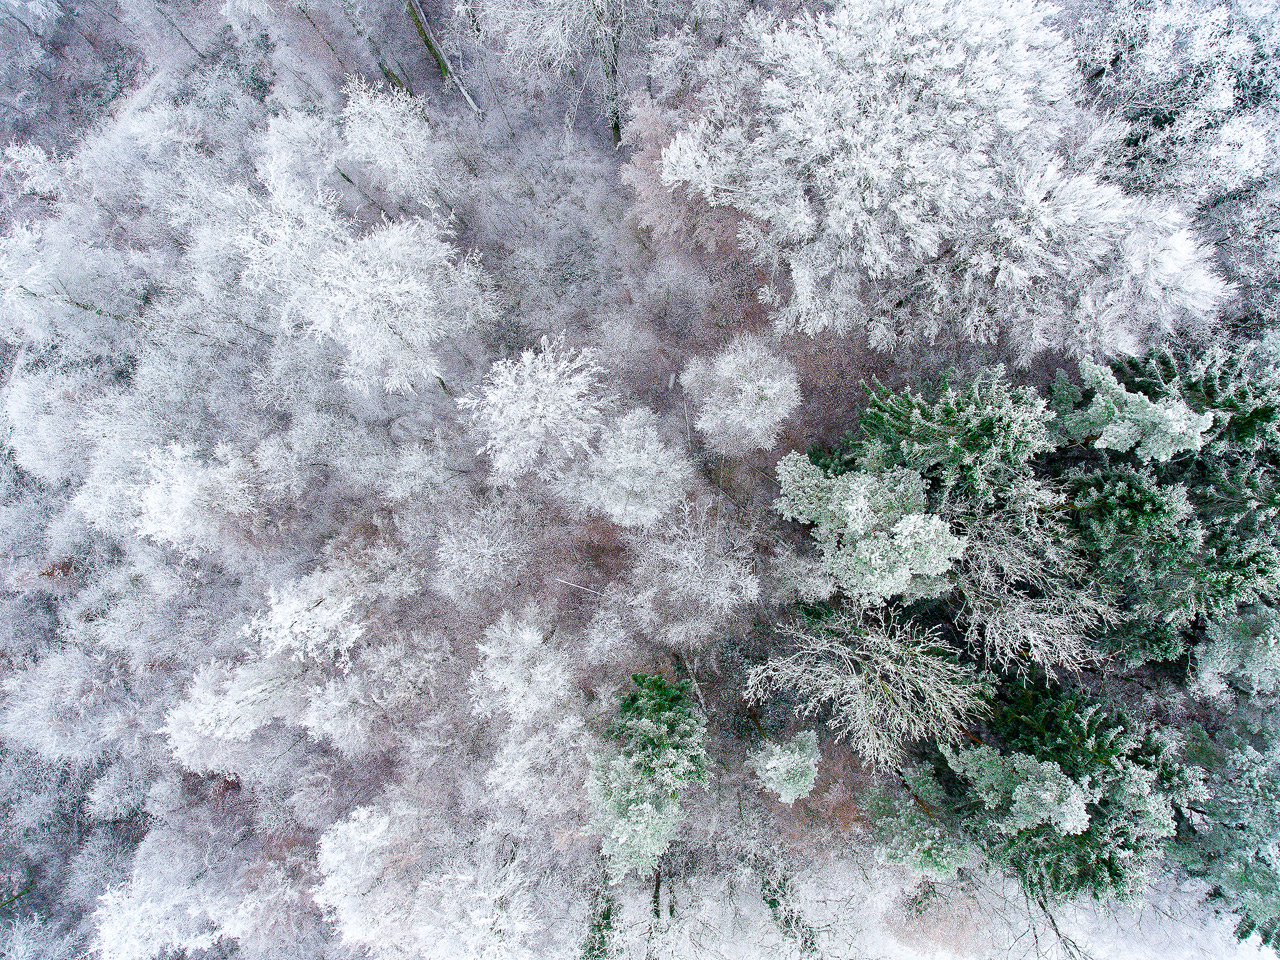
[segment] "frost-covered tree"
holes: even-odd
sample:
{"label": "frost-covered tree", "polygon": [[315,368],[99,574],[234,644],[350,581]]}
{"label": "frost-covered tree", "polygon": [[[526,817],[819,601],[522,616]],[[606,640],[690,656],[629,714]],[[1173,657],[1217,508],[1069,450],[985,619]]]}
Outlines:
{"label": "frost-covered tree", "polygon": [[1085,361],[1080,366],[1082,379],[1092,398],[1088,406],[1063,417],[1062,425],[1072,440],[1096,437],[1092,442],[1099,449],[1132,452],[1142,462],[1167,462],[1176,454],[1201,450],[1206,432],[1212,428],[1214,420],[1213,412],[1195,413],[1177,396],[1163,398],[1160,402],[1154,402],[1142,393],[1127,391],[1107,368]]}
{"label": "frost-covered tree", "polygon": [[694,359],[684,368],[679,382],[695,404],[694,426],[705,435],[712,449],[729,456],[740,456],[759,449],[769,450],[776,444],[782,423],[793,413],[800,401],[800,393],[793,364],[771,353],[763,339],[741,335],[710,360]]}
{"label": "frost-covered tree", "polygon": [[370,610],[380,600],[399,600],[418,589],[417,577],[399,575],[382,564],[395,563],[395,555],[379,558],[373,550],[348,562],[337,562],[270,591],[268,606],[243,629],[250,648],[239,664],[218,660],[202,666],[182,701],[167,716],[164,728],[175,756],[188,768],[199,772],[236,772],[239,762],[255,762],[252,744],[267,735],[265,729],[275,721],[304,730],[313,740],[327,742],[348,757],[364,756],[386,745],[386,731],[433,680],[432,655],[440,652],[430,635],[380,636],[369,634]]}
{"label": "frost-covered tree", "polygon": [[488,714],[498,711],[506,715],[515,724],[524,725],[564,700],[569,679],[567,668],[546,644],[546,631],[537,623],[541,616],[537,610],[528,610],[518,619],[509,612],[487,630],[480,646],[481,666],[473,677],[474,704],[477,713]]}
{"label": "frost-covered tree", "polygon": [[1176,198],[1195,213],[1198,227],[1214,241],[1226,275],[1237,287],[1237,297],[1229,312],[1245,325],[1274,323],[1280,314],[1273,283],[1278,263],[1274,234],[1280,191],[1280,152],[1276,147],[1280,118],[1280,34],[1271,2],[1124,0],[1118,3],[1086,3],[1069,22],[1090,99],[1126,122],[1125,136],[1112,142],[1104,154],[1109,177],[1150,195]]}
{"label": "frost-covered tree", "polygon": [[347,353],[347,376],[355,386],[378,384],[393,392],[406,392],[441,380],[445,369],[439,355],[440,347],[492,316],[478,262],[458,255],[441,226],[426,218],[387,223],[359,238],[351,237],[338,219],[333,196],[306,197],[289,190],[278,191],[246,230],[241,242],[248,265],[247,278],[256,289],[273,291],[281,299],[281,321],[289,330],[296,326],[339,343]]}
{"label": "frost-covered tree", "polygon": [[922,739],[946,743],[958,739],[965,725],[983,712],[982,686],[971,667],[962,664],[929,632],[879,616],[841,612],[815,623],[782,628],[790,650],[774,656],[751,674],[747,695],[760,702],[777,693],[793,699],[798,715],[823,717],[832,731],[851,745],[873,768],[892,768],[902,762],[907,744]]}
{"label": "frost-covered tree", "polygon": [[341,157],[352,161],[369,171],[374,182],[395,195],[411,198],[430,209],[439,206],[440,175],[437,169],[437,156],[440,137],[430,124],[421,105],[406,90],[396,87],[380,90],[353,78],[344,89],[346,100],[342,113]]}
{"label": "frost-covered tree", "polygon": [[1024,670],[1035,664],[1048,668],[1079,664],[1088,654],[1092,639],[1109,612],[1107,596],[1088,584],[1088,565],[1080,544],[1062,515],[1068,504],[1060,485],[1040,476],[1036,464],[1055,448],[1054,417],[1045,400],[1029,387],[1014,387],[1002,366],[980,370],[963,389],[951,384],[925,394],[909,388],[896,392],[874,382],[856,428],[837,447],[811,455],[829,477],[838,478],[860,470],[910,470],[920,472],[926,510],[937,513],[966,545],[953,569],[955,611],[970,644],[1004,667]]}
{"label": "frost-covered tree", "polygon": [[783,518],[813,524],[813,534],[821,552],[821,570],[835,588],[856,602],[870,607],[896,596],[916,597],[935,596],[948,590],[947,574],[965,549],[965,542],[951,533],[945,520],[926,511],[924,478],[911,469],[899,467],[881,473],[853,472],[831,477],[809,459],[793,451],[779,462],[777,469],[781,495],[775,506]]}
{"label": "frost-covered tree", "polygon": [[405,956],[406,952],[435,960],[504,956],[529,960],[540,955],[532,942],[538,934],[531,893],[519,858],[502,860],[490,842],[466,851],[433,827],[427,812],[402,803],[360,807],[328,829],[321,837],[317,862],[322,879],[313,892],[316,901],[332,912],[344,942],[383,957]]}
{"label": "frost-covered tree", "polygon": [[580,469],[566,474],[557,484],[562,496],[587,508],[601,512],[614,522],[627,527],[650,527],[670,513],[680,501],[693,474],[692,466],[683,454],[664,442],[652,413],[642,407],[628,412],[603,428],[598,442]]}
{"label": "frost-covered tree", "polygon": [[495,482],[508,485],[529,472],[547,473],[565,461],[586,453],[600,428],[610,399],[602,383],[603,372],[592,351],[571,349],[563,338],[553,342],[544,337],[539,351],[526,350],[516,359],[496,362],[487,375],[481,393],[461,398],[459,406],[471,412],[486,441],[482,449],[490,458]]}
{"label": "frost-covered tree", "polygon": [[1196,769],[1181,766],[1158,733],[1079,695],[1037,684],[1009,688],[995,705],[989,727],[1002,741],[1002,750],[985,743],[942,749],[948,765],[964,785],[969,826],[986,850],[1013,870],[1032,894],[1044,898],[1069,898],[1085,893],[1094,897],[1130,899],[1140,894],[1166,841],[1175,834],[1176,812],[1204,796]]}
{"label": "frost-covered tree", "polygon": [[943,789],[927,765],[914,764],[900,769],[900,785],[882,784],[872,789],[868,804],[874,831],[877,857],[887,863],[903,866],[930,881],[955,881],[962,869],[971,867],[981,858],[977,847],[964,833]]}
{"label": "frost-covered tree", "polygon": [[255,511],[253,491],[257,478],[253,465],[230,449],[214,450],[213,463],[200,463],[189,446],[175,444],[164,451],[150,451],[145,461],[146,482],[138,492],[137,532],[161,543],[170,544],[183,550],[215,548],[234,537],[234,525],[251,519]]}
{"label": "frost-covered tree", "polygon": [[515,805],[528,821],[576,812],[582,791],[571,785],[583,785],[590,749],[567,659],[548,642],[544,613],[532,607],[517,618],[508,612],[486,630],[479,648],[481,664],[472,674],[472,702],[477,714],[507,720],[486,783],[501,802]]}
{"label": "frost-covered tree", "polygon": [[793,736],[785,744],[767,743],[752,755],[748,761],[765,787],[777,796],[782,803],[790,804],[809,795],[815,784],[818,764],[821,758],[816,733],[812,731],[804,731]]}
{"label": "frost-covered tree", "polygon": [[[1055,405],[1069,436],[1080,438],[1076,446],[1062,449],[1060,458],[1078,464],[1066,474],[1074,510],[1069,514],[1106,587],[1118,597],[1122,615],[1110,639],[1131,660],[1176,658],[1183,649],[1182,633],[1196,618],[1229,619],[1239,606],[1269,595],[1280,581],[1280,549],[1274,520],[1280,499],[1280,386],[1275,369],[1255,346],[1244,344],[1195,352],[1162,350],[1090,375],[1096,386],[1082,392],[1059,380]],[[1080,433],[1095,428],[1110,445],[1104,456],[1080,456],[1091,437]]]}
{"label": "frost-covered tree", "polygon": [[29,26],[40,29],[52,23],[59,17],[61,10],[58,0],[4,0],[3,6],[9,14],[18,18]]}
{"label": "frost-covered tree", "polygon": [[896,393],[873,381],[867,406],[860,415],[857,434],[831,457],[826,466],[847,468],[852,462],[908,466],[938,484],[937,499],[944,504],[963,499],[988,505],[1017,481],[1032,476],[1032,459],[1054,448],[1050,425],[1053,420],[1046,401],[1029,387],[1013,387],[1003,366],[981,369],[962,390],[948,384],[931,399],[909,388]]}
{"label": "frost-covered tree", "polygon": [[1275,839],[1280,823],[1280,755],[1275,736],[1275,717],[1272,711],[1261,728],[1251,733],[1239,724],[1215,740],[1205,738],[1203,731],[1192,730],[1197,761],[1205,766],[1207,796],[1195,804],[1187,830],[1180,831],[1172,851],[1191,873],[1209,881],[1227,908],[1241,917],[1237,935],[1243,938],[1258,930],[1264,941],[1274,944],[1280,911],[1280,862]]}
{"label": "frost-covered tree", "polygon": [[642,875],[654,869],[673,840],[681,821],[680,792],[707,779],[704,743],[705,719],[688,700],[689,681],[671,683],[660,676],[637,674],[632,678],[636,688],[624,695],[608,734],[620,743],[615,755],[602,760],[592,775],[591,791],[611,877],[615,883],[633,870]]}
{"label": "frost-covered tree", "polygon": [[1215,621],[1207,627],[1207,640],[1195,648],[1195,690],[1211,697],[1230,697],[1235,690],[1247,695],[1274,694],[1280,686],[1280,615],[1270,606],[1259,604],[1223,621]]}
{"label": "frost-covered tree", "polygon": [[[1230,183],[1231,170],[1246,180],[1263,172],[1256,166],[1267,159],[1264,128],[1255,127],[1280,96],[1280,75],[1276,65],[1280,42],[1268,4],[1226,3],[1209,0],[1178,4],[1160,0],[1127,0],[1107,7],[1087,3],[1071,26],[1081,64],[1100,103],[1120,113],[1130,125],[1126,138],[1115,146],[1117,172],[1133,185],[1149,190],[1184,183],[1193,189],[1223,192],[1241,185]],[[1211,158],[1228,169],[1213,169]],[[1198,174],[1200,184],[1188,182]]]}
{"label": "frost-covered tree", "polygon": [[517,579],[530,558],[532,538],[520,513],[509,504],[498,502],[477,502],[447,518],[437,535],[436,569],[432,582],[433,589],[461,604],[475,599],[484,592],[506,587]]}
{"label": "frost-covered tree", "polygon": [[723,505],[705,501],[684,502],[663,521],[635,536],[635,562],[627,608],[641,628],[673,648],[697,651],[760,598],[762,585],[756,572],[750,533],[734,521]]}
{"label": "frost-covered tree", "polygon": [[779,331],[861,331],[880,350],[928,342],[940,334],[984,342],[1005,335],[1023,360],[1050,346],[1083,355],[1139,352],[1152,339],[1212,318],[1225,291],[1175,205],[1134,197],[1099,179],[1089,164],[1098,147],[1074,101],[1079,89],[1066,43],[1046,24],[1049,8],[1030,1],[994,6],[984,0],[886,0],[874,3],[837,3],[831,11],[781,21],[759,13],[746,17],[742,35],[708,51],[673,42],[656,73],[677,78],[668,99],[689,98],[680,128],[662,154],[662,182],[744,217],[738,241],[772,272],[762,297],[773,306]]}
{"label": "frost-covered tree", "polygon": [[[622,110],[625,96],[624,76],[628,68],[628,60],[650,39],[665,16],[688,14],[669,0],[457,0],[456,13],[468,19],[483,41],[499,43],[516,66],[523,68],[538,67],[556,72],[600,69],[603,76],[603,95],[606,114],[616,139],[620,139]],[[701,5],[713,9],[713,3]]]}
{"label": "frost-covered tree", "polygon": [[1112,585],[1122,603],[1133,612],[1127,618],[1144,625],[1153,640],[1142,647],[1148,655],[1176,656],[1182,645],[1176,633],[1202,611],[1206,584],[1201,558],[1206,534],[1182,484],[1161,485],[1150,471],[1118,465],[1107,470],[1073,475],[1072,491],[1084,542],[1094,555],[1095,569]]}

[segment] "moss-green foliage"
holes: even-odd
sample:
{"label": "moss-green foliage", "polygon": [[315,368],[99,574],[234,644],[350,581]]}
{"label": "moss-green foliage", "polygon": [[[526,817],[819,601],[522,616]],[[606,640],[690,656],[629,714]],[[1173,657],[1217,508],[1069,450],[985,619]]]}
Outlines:
{"label": "moss-green foliage", "polygon": [[857,431],[818,464],[834,474],[845,472],[860,464],[866,469],[895,465],[907,466],[935,483],[935,498],[942,503],[961,497],[989,503],[1016,480],[1029,474],[1029,461],[1054,447],[1048,427],[1053,417],[1046,402],[1028,387],[1012,388],[1003,367],[996,366],[981,371],[963,391],[944,384],[932,401],[910,389],[895,393],[875,380]]}
{"label": "moss-green foliage", "polygon": [[1161,485],[1151,469],[1120,463],[1089,471],[1077,471],[1068,476],[1076,524],[1096,571],[1111,588],[1124,613],[1114,636],[1119,637],[1126,656],[1130,661],[1175,659],[1182,651],[1181,632],[1203,608],[1206,585],[1200,558],[1205,533],[1181,483]]}
{"label": "moss-green foliage", "polygon": [[705,778],[705,755],[702,745],[706,722],[688,699],[691,683],[686,679],[672,683],[660,675],[634,674],[632,680],[636,688],[622,697],[617,716],[607,733],[621,742],[621,754],[634,760],[638,771],[653,778],[672,790],[685,780],[701,780]]}
{"label": "moss-green foliage", "polygon": [[1153,731],[1078,694],[1065,691],[1055,685],[1031,684],[1003,689],[988,726],[1000,745],[998,750],[985,745],[945,753],[963,791],[960,807],[967,811],[968,825],[990,854],[1009,866],[1034,895],[1044,898],[1064,898],[1087,894],[1098,898],[1134,896],[1145,884],[1149,865],[1175,830],[1175,810],[1200,794],[1196,771],[1180,765]]}

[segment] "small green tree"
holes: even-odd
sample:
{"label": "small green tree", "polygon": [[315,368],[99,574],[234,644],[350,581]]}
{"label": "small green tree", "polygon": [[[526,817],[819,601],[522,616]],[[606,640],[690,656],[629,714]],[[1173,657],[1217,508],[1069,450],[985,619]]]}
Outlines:
{"label": "small green tree", "polygon": [[688,700],[689,680],[672,683],[659,675],[634,674],[632,678],[635,688],[623,697],[617,717],[607,733],[621,744],[615,755],[594,769],[590,787],[598,823],[604,835],[603,848],[614,883],[633,869],[642,874],[653,869],[670,844],[680,821],[680,793],[690,785],[706,782],[705,719]]}
{"label": "small green tree", "polygon": [[980,860],[978,848],[962,827],[959,816],[929,766],[915,763],[899,770],[899,783],[883,782],[871,788],[866,807],[871,819],[876,855],[882,862],[903,866],[931,881],[955,881],[961,870]]}

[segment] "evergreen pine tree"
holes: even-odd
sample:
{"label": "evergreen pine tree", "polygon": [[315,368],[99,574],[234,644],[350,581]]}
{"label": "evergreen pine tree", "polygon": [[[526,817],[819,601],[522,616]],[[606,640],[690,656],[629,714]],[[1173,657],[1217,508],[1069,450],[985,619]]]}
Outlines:
{"label": "evergreen pine tree", "polygon": [[655,867],[673,839],[681,820],[680,793],[690,786],[705,781],[707,760],[704,747],[705,720],[688,700],[689,681],[670,682],[659,675],[634,674],[635,689],[623,696],[616,719],[607,731],[619,744],[617,752],[594,770],[591,785],[598,823],[604,834],[603,848],[614,883],[633,870],[643,875]]}

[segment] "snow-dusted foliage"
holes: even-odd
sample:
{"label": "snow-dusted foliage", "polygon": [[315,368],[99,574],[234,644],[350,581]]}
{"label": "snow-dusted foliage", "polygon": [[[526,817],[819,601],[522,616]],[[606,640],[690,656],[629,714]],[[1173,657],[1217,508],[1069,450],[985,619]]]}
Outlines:
{"label": "snow-dusted foliage", "polygon": [[590,509],[601,512],[614,522],[624,527],[649,527],[668,515],[683,498],[685,487],[693,473],[692,466],[683,454],[664,442],[651,411],[641,408],[628,412],[603,428],[599,441],[580,470],[566,474],[559,485],[565,497]]}
{"label": "snow-dusted foliage", "polygon": [[649,41],[662,23],[714,11],[718,3],[699,0],[693,11],[672,0],[456,0],[456,14],[464,18],[484,42],[497,44],[516,67],[570,73],[601,74],[605,114],[618,138],[625,95],[625,77],[631,66],[631,59]]}
{"label": "snow-dusted foliage", "polygon": [[1270,606],[1258,605],[1224,621],[1209,624],[1207,640],[1195,650],[1196,690],[1210,697],[1229,697],[1236,691],[1246,694],[1274,694],[1280,686],[1280,615]]}
{"label": "snow-dusted foliage", "polygon": [[412,198],[427,207],[438,206],[439,175],[436,168],[440,137],[432,128],[421,106],[402,88],[379,89],[353,78],[344,89],[346,101],[342,114],[342,158],[358,164],[372,172],[376,184],[393,193]]}
{"label": "snow-dusted foliage", "polygon": [[990,725],[1009,746],[1004,752],[981,743],[942,748],[948,765],[965,783],[969,806],[984,811],[980,817],[968,814],[973,830],[990,853],[1005,860],[1031,890],[1045,897],[1073,897],[1085,892],[1099,898],[1133,899],[1147,881],[1163,841],[1174,835],[1177,812],[1205,797],[1198,771],[1177,764],[1167,744],[1125,715],[1111,713],[1082,696],[1031,683],[1021,689],[1010,689],[996,708]]}
{"label": "snow-dusted foliage", "polygon": [[610,733],[620,744],[614,755],[602,759],[593,772],[590,787],[612,881],[617,882],[633,870],[642,875],[652,870],[670,845],[681,822],[680,794],[687,788],[706,779],[705,720],[688,701],[689,682],[671,684],[660,676],[636,674],[633,679],[636,689],[625,694]]}
{"label": "snow-dusted foliage", "polygon": [[1091,572],[1079,541],[1062,516],[1066,501],[1060,490],[1031,481],[1008,488],[997,510],[970,511],[959,520],[967,547],[955,577],[958,593],[963,597],[966,640],[990,659],[1017,673],[1036,666],[1050,670],[1076,667],[1091,659],[1093,639],[1114,614],[1109,594],[1090,581]]}
{"label": "snow-dusted foliage", "polygon": [[442,594],[458,602],[463,602],[495,587],[508,585],[519,576],[529,558],[531,538],[518,514],[509,506],[496,502],[475,504],[475,509],[458,511],[438,533],[438,543],[435,558],[438,565],[431,585]]}
{"label": "snow-dusted foliage", "polygon": [[435,960],[472,960],[500,956],[533,960],[538,954],[523,944],[533,925],[532,902],[518,862],[495,862],[495,850],[455,850],[410,808],[360,807],[326,831],[320,840],[318,864],[322,879],[313,894],[318,902],[333,913],[344,942],[383,958],[414,955]]}
{"label": "snow-dusted foliage", "polygon": [[750,696],[760,701],[774,692],[784,692],[796,698],[798,712],[807,716],[830,710],[829,726],[838,737],[846,740],[873,767],[891,768],[901,761],[906,744],[923,737],[945,743],[959,738],[963,725],[982,712],[982,688],[972,669],[958,662],[932,635],[875,616],[840,613],[825,621],[782,629],[792,651],[774,657],[753,672],[748,688]]}
{"label": "snow-dusted foliage", "polygon": [[1064,427],[1072,438],[1097,437],[1092,441],[1097,448],[1127,452],[1131,450],[1139,460],[1165,462],[1178,453],[1199,451],[1204,441],[1204,434],[1213,426],[1214,418],[1211,412],[1196,414],[1180,398],[1174,397],[1155,402],[1144,395],[1126,390],[1107,368],[1084,361],[1080,366],[1085,388],[1093,392],[1088,406],[1064,418]]}
{"label": "snow-dusted foliage", "polygon": [[764,786],[778,797],[781,802],[789,804],[810,794],[815,784],[820,757],[817,736],[813,731],[802,731],[782,744],[768,743],[752,755],[750,762]]}
{"label": "snow-dusted foliage", "polygon": [[407,392],[439,381],[445,368],[438,354],[441,343],[463,334],[491,314],[478,264],[458,256],[441,227],[425,218],[388,223],[359,238],[349,237],[336,219],[333,198],[322,195],[308,197],[289,189],[273,192],[270,204],[253,221],[242,239],[250,282],[257,290],[272,290],[282,299],[281,322],[289,328],[297,326],[338,342],[347,353],[346,377],[356,386],[380,385],[393,392]]}
{"label": "snow-dusted foliage", "polygon": [[755,572],[749,535],[715,505],[704,502],[685,503],[664,522],[639,536],[635,543],[637,558],[628,606],[641,627],[672,647],[696,650],[759,599],[762,586]]}
{"label": "snow-dusted foliage", "polygon": [[1280,867],[1275,840],[1277,826],[1280,822],[1280,752],[1274,736],[1274,727],[1268,723],[1259,730],[1238,732],[1219,745],[1210,745],[1201,761],[1207,766],[1207,796],[1197,803],[1192,829],[1176,844],[1175,853],[1193,875],[1202,876],[1222,892],[1225,902],[1240,919],[1238,935],[1248,936],[1256,930],[1270,940],[1266,930],[1280,911],[1280,890],[1274,882]]}
{"label": "snow-dusted foliage", "polygon": [[510,483],[530,471],[544,472],[587,451],[602,425],[608,400],[602,380],[603,371],[592,352],[570,348],[563,339],[553,342],[544,337],[539,351],[525,350],[514,360],[498,361],[490,370],[481,393],[460,399],[459,406],[471,412],[486,441],[482,449],[491,459],[494,481],[500,484]]}
{"label": "snow-dusted foliage", "polygon": [[793,451],[777,465],[781,496],[776,505],[783,518],[813,524],[813,534],[821,552],[822,570],[835,588],[862,605],[873,606],[896,596],[916,597],[935,596],[949,588],[946,574],[965,549],[965,542],[951,533],[943,519],[926,511],[924,482],[919,473],[900,467],[881,474],[855,472],[831,478],[808,459]]}
{"label": "snow-dusted foliage", "polygon": [[929,342],[941,333],[986,343],[1008,332],[1023,358],[1050,347],[1081,354],[1139,352],[1147,341],[1213,316],[1225,290],[1176,205],[1128,196],[1098,177],[1091,163],[1110,131],[1088,132],[1089,121],[1073,104],[1080,87],[1065,42],[1045,24],[1050,9],[1032,1],[994,5],[985,0],[888,0],[872,3],[837,3],[831,11],[781,21],[758,13],[746,18],[743,35],[710,52],[672,42],[663,75],[692,77],[687,86],[693,107],[662,155],[662,182],[746,216],[738,241],[775,274],[762,293],[780,331],[861,331],[881,350]]}
{"label": "snow-dusted foliage", "polygon": [[1280,47],[1271,0],[1082,0],[1058,11],[1032,0],[834,0],[830,2],[423,0],[0,0],[0,718],[0,958],[34,960],[236,957],[240,960],[756,960],[952,954],[1003,960],[1244,958],[1278,945],[1280,508],[1280,246]]}
{"label": "snow-dusted foliage", "polygon": [[679,382],[695,404],[694,426],[707,437],[708,445],[718,452],[733,456],[742,455],[758,449],[770,449],[776,444],[782,423],[793,413],[801,398],[794,367],[787,361],[774,355],[760,338],[744,336],[737,338],[711,360],[694,359],[684,368]]}

